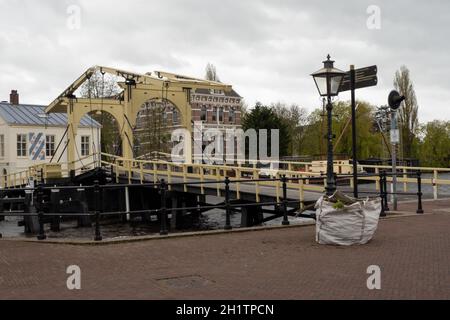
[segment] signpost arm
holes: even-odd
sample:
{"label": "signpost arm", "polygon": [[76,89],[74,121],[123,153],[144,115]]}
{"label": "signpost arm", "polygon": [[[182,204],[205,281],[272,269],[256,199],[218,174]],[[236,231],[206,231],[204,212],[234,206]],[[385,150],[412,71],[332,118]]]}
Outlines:
{"label": "signpost arm", "polygon": [[356,91],[355,85],[356,81],[355,70],[354,65],[350,65],[350,78],[351,98],[352,120],[352,142],[353,174],[354,197],[358,199],[358,166],[357,162],[356,141],[356,106],[355,89]]}

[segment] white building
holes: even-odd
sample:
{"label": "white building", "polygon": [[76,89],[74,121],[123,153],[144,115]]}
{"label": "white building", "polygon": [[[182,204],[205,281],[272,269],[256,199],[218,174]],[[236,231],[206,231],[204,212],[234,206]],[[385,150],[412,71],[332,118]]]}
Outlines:
{"label": "white building", "polygon": [[[16,90],[12,90],[10,97],[10,102],[0,102],[0,174],[4,176],[13,173],[27,170],[31,166],[46,163],[67,163],[67,154],[65,147],[70,134],[67,128],[67,116],[61,113],[44,114],[46,106],[19,104],[19,98]],[[77,154],[77,159],[82,159],[77,167],[93,163],[95,158],[94,154],[100,150],[100,135],[101,125],[86,114],[80,122],[76,138]]]}

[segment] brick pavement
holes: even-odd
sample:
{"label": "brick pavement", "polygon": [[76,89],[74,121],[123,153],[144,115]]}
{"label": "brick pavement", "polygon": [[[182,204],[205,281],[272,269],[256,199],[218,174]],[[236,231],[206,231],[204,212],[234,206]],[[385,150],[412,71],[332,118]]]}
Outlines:
{"label": "brick pavement", "polygon": [[[178,238],[100,246],[79,246],[0,240],[0,299],[32,298],[51,299],[223,299],[450,299],[450,214],[443,212],[436,214],[395,218],[382,220],[374,240],[367,245],[347,248],[316,245],[314,241],[314,227],[298,227],[249,232]],[[82,272],[82,291],[69,291],[66,287],[66,267],[73,264],[80,265]],[[382,272],[382,289],[378,291],[369,291],[366,286],[367,275],[366,270],[369,265],[380,265]],[[450,206],[444,202],[440,206]]]}

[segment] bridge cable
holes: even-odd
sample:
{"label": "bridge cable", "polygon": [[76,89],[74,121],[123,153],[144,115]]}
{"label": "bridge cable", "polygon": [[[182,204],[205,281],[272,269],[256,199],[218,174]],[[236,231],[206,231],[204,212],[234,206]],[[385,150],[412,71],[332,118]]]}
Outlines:
{"label": "bridge cable", "polygon": [[[102,83],[101,102],[101,108],[100,106],[101,111],[101,115],[100,122],[102,131],[103,130],[104,122],[104,114],[103,109],[104,103],[103,98],[104,100],[104,94],[105,76],[106,71],[103,71],[103,68],[100,68],[100,71],[102,75]],[[102,147],[101,136],[100,139],[100,147],[99,145],[100,151],[100,165],[101,163],[101,157]]]}
{"label": "bridge cable", "polygon": [[[50,163],[52,163],[58,151],[60,146],[68,132],[69,126],[70,126],[69,124],[66,128],[66,129],[60,141],[59,142],[57,147],[52,155],[52,157],[50,161]],[[66,149],[64,149],[63,154],[65,150]],[[58,162],[59,164],[59,159]]]}
{"label": "bridge cable", "polygon": [[[74,142],[75,150],[78,156],[78,158],[82,166],[82,167],[86,167],[85,166],[82,160],[77,146],[76,139],[73,126],[74,125],[73,122],[70,124],[72,135],[72,137]],[[70,101],[70,109],[72,113],[73,111],[73,99],[71,96]]]}
{"label": "bridge cable", "polygon": [[95,144],[94,133],[94,125],[93,120],[94,122],[92,111],[92,87],[91,76],[89,76],[88,79],[88,89],[89,87],[88,93],[89,97],[90,115],[90,124],[92,143],[94,160],[94,164],[96,161],[96,153],[97,149]]}

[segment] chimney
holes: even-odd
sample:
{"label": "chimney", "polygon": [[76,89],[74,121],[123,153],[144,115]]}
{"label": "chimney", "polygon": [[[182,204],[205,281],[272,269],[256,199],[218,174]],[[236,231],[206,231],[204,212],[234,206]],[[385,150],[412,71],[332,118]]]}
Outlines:
{"label": "chimney", "polygon": [[10,104],[14,105],[18,105],[19,103],[19,95],[17,91],[18,90],[11,90],[10,97]]}

